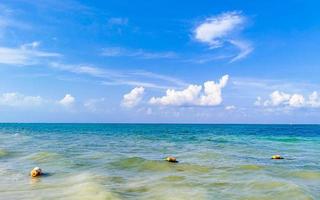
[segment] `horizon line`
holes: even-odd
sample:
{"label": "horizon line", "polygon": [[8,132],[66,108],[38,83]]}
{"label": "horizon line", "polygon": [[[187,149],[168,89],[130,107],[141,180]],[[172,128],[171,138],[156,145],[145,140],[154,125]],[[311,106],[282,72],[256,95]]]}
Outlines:
{"label": "horizon line", "polygon": [[110,125],[114,124],[133,125],[320,125],[320,123],[198,123],[180,122],[176,122],[178,123],[172,122],[0,122],[0,124],[110,124]]}

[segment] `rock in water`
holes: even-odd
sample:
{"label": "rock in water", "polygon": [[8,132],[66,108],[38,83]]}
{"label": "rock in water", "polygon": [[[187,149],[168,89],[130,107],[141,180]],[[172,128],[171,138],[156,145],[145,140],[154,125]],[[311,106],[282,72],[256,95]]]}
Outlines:
{"label": "rock in water", "polygon": [[171,156],[170,156],[165,159],[165,160],[169,162],[177,163],[178,162],[176,158]]}
{"label": "rock in water", "polygon": [[31,177],[35,177],[40,176],[42,175],[42,171],[41,168],[37,167],[36,166],[33,170],[32,169],[30,173]]}
{"label": "rock in water", "polygon": [[282,156],[278,155],[274,155],[273,154],[272,159],[284,159]]}

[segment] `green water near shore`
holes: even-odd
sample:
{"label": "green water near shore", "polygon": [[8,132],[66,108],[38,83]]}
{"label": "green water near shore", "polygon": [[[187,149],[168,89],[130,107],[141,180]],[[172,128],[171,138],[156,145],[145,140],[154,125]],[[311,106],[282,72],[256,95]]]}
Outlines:
{"label": "green water near shore", "polygon": [[[143,199],[221,199],[252,200],[256,199],[303,200],[320,199],[320,146],[320,126],[299,126],[277,125],[273,126],[253,125],[117,125],[89,124],[0,124],[0,199]],[[33,179],[28,176],[29,171],[36,166],[40,166],[47,175]],[[170,155],[174,155],[179,159],[179,163],[167,163],[162,159]],[[287,159],[281,160],[270,160],[272,154],[282,154]]]}

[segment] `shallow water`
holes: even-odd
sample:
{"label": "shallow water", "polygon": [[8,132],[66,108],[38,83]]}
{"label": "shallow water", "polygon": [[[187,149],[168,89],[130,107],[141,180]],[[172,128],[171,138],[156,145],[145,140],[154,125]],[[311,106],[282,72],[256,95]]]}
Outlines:
{"label": "shallow water", "polygon": [[[226,199],[247,200],[260,199],[299,200],[320,199],[320,126],[314,125],[173,125],[79,124],[0,124],[0,199],[146,199],[209,199],[222,200]],[[46,172],[45,176],[31,179],[28,175],[29,171],[35,166],[39,166]],[[176,164],[164,162],[163,158],[170,155],[176,156],[180,162]],[[280,154],[286,158],[283,160],[270,160],[272,154]]]}

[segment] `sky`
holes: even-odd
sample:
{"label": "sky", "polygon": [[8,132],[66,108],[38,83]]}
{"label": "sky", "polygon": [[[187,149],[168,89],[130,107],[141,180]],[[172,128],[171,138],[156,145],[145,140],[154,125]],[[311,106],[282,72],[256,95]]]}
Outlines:
{"label": "sky", "polygon": [[294,123],[320,123],[320,58],[320,22],[319,1],[287,0],[282,1],[206,0],[201,1],[163,0],[134,0],[82,1],[70,0],[59,1],[53,0],[1,0],[0,5],[0,122],[69,122],[110,123]]}

